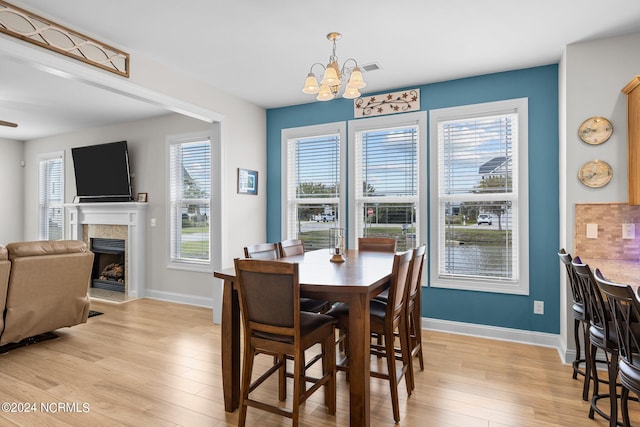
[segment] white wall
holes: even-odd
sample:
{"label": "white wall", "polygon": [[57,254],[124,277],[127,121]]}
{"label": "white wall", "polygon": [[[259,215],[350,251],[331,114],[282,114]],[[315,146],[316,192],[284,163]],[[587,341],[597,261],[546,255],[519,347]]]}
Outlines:
{"label": "white wall", "polygon": [[[575,225],[575,204],[597,202],[627,202],[627,119],[626,96],[620,91],[632,78],[640,73],[640,56],[637,51],[640,44],[640,33],[567,45],[562,61],[560,77],[560,166],[560,224],[561,234],[559,243],[569,251],[573,253]],[[610,139],[605,143],[595,146],[584,143],[578,138],[577,129],[583,121],[592,116],[604,116],[612,122],[614,131]],[[604,160],[612,166],[613,178],[607,186],[597,189],[589,188],[581,184],[577,177],[578,170],[585,163],[595,159]],[[561,319],[568,325],[573,322],[566,302],[561,307]],[[565,327],[562,342],[569,348],[574,348],[571,337],[567,336]],[[564,287],[563,292],[565,301],[570,301],[570,291]]]}
{"label": "white wall", "polygon": [[24,186],[23,179],[23,171],[20,163],[23,159],[24,146],[22,142],[5,139],[0,139],[0,181],[3,185],[0,185],[0,244],[6,245],[7,243],[24,240],[23,231],[23,213],[24,203],[23,190]]}

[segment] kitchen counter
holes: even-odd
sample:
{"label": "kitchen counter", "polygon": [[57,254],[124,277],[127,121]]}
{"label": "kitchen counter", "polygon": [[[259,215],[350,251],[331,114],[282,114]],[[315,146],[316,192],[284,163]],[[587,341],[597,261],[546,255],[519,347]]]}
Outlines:
{"label": "kitchen counter", "polygon": [[596,268],[600,270],[603,275],[606,279],[617,283],[630,285],[636,287],[640,285],[640,260],[617,260],[597,258],[589,259],[581,257],[582,262],[587,263],[595,274]]}

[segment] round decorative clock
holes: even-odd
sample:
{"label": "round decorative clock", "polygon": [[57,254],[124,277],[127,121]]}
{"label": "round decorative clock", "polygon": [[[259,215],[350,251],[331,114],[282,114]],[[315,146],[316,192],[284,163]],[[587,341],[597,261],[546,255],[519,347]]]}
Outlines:
{"label": "round decorative clock", "polygon": [[579,170],[578,175],[579,180],[585,185],[592,188],[597,188],[602,187],[609,183],[612,177],[612,168],[608,163],[598,160],[594,160],[584,164]]}
{"label": "round decorative clock", "polygon": [[613,127],[610,121],[604,117],[594,116],[584,121],[580,126],[578,130],[578,135],[582,141],[589,144],[596,145],[603,143],[609,139],[613,131]]}

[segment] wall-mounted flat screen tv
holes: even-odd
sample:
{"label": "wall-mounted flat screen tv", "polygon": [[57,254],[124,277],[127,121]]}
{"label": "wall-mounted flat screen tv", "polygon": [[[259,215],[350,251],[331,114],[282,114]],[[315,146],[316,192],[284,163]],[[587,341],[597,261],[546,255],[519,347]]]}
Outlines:
{"label": "wall-mounted flat screen tv", "polygon": [[128,152],[126,141],[71,148],[75,174],[77,194],[80,202],[120,202],[131,201],[132,195]]}

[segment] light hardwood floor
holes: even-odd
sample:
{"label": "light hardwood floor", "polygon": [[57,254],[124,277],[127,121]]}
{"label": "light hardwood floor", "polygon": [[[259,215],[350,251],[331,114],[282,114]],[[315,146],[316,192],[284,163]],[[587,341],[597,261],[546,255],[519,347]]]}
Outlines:
{"label": "light hardwood floor", "polygon": [[[105,313],[89,319],[86,324],[57,331],[59,338],[17,349],[0,356],[0,402],[35,403],[35,412],[23,413],[0,412],[0,426],[35,426],[217,426],[236,425],[238,414],[224,412],[220,371],[220,326],[212,324],[212,310],[145,299],[141,299],[118,305],[94,301],[91,308]],[[400,387],[401,426],[519,426],[606,426],[607,422],[597,416],[595,420],[587,419],[588,403],[581,400],[581,380],[571,380],[571,366],[562,365],[555,349],[424,331],[425,372],[416,371],[416,387],[412,397],[407,397],[403,382]],[[316,393],[302,407],[301,424],[315,427],[348,425],[348,391],[344,373],[338,373],[338,408],[336,416],[327,416],[323,403],[323,392]],[[371,426],[394,426],[387,381],[371,379]],[[249,407],[247,426],[290,426],[290,420]],[[276,381],[269,381],[259,393],[262,398],[277,399]],[[632,421],[640,426],[640,408],[632,403]],[[264,355],[258,363],[265,367],[272,359]],[[49,408],[51,413],[44,412],[41,404]]]}

